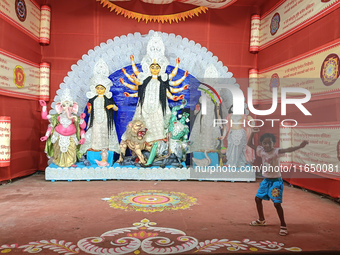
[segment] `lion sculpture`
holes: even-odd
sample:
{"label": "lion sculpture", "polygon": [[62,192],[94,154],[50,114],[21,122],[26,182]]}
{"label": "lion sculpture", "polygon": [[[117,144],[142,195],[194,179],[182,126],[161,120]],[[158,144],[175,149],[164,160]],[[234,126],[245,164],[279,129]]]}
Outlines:
{"label": "lion sculpture", "polygon": [[139,159],[139,163],[142,164],[146,164],[146,160],[143,154],[142,155],[142,150],[151,151],[152,147],[152,144],[146,142],[146,135],[147,129],[145,128],[145,124],[140,120],[135,119],[137,120],[132,120],[128,125],[126,131],[126,138],[125,140],[121,140],[120,147],[121,152],[118,160],[117,163],[120,163],[124,161],[124,157],[126,152],[127,147],[131,150],[131,154],[138,157]]}

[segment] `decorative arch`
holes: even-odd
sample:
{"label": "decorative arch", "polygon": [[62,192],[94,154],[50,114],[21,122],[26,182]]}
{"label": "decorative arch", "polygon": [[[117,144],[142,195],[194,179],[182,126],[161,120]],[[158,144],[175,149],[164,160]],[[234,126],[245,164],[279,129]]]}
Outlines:
{"label": "decorative arch", "polygon": [[[69,88],[72,92],[73,100],[77,102],[80,109],[85,109],[87,101],[86,94],[89,90],[89,82],[93,74],[93,69],[96,62],[102,57],[109,67],[110,75],[110,79],[114,82],[110,89],[113,93],[113,98],[118,101],[119,89],[125,87],[119,81],[118,75],[123,67],[128,68],[131,66],[130,55],[135,55],[135,63],[139,64],[146,53],[146,46],[150,38],[155,31],[150,30],[148,34],[142,35],[137,32],[133,34],[124,35],[110,39],[105,44],[104,42],[89,51],[75,64],[71,66],[71,70],[64,79],[56,93],[50,114],[55,114],[55,104],[60,101],[60,97],[65,89]],[[204,80],[203,76],[207,67],[212,65],[216,68],[219,78],[228,83],[239,87],[233,75],[223,63],[206,48],[195,42],[187,38],[183,38],[179,35],[164,33],[159,32],[165,45],[165,54],[169,61],[169,65],[170,71],[175,64],[178,56],[181,60],[179,73],[188,70],[190,75],[187,82],[191,84],[193,80]],[[231,93],[227,90],[217,89],[223,101],[223,110],[228,109],[231,104]],[[193,107],[196,103],[200,94],[197,90],[198,83],[195,88],[189,89],[190,93],[194,93],[194,96],[189,94],[186,98],[189,102],[188,106]],[[121,97],[125,97],[122,92]],[[173,102],[170,106],[174,106]]]}

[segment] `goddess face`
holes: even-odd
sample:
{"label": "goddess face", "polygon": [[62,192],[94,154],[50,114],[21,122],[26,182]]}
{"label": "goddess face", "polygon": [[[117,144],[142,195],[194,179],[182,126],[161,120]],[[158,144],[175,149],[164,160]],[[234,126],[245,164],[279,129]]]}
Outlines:
{"label": "goddess face", "polygon": [[100,85],[97,85],[96,87],[96,91],[98,95],[104,95],[105,94],[105,90],[106,90],[104,86]]}
{"label": "goddess face", "polygon": [[159,73],[161,68],[160,67],[157,63],[154,63],[150,65],[150,71],[152,75],[158,75]]}

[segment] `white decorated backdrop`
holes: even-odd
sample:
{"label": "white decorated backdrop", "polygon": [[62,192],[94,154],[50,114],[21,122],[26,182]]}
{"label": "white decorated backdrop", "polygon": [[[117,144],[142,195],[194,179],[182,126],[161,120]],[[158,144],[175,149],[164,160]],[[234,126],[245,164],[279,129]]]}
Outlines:
{"label": "white decorated backdrop", "polygon": [[[86,94],[89,90],[89,82],[93,74],[93,69],[96,62],[102,57],[109,67],[110,74],[122,68],[131,64],[130,59],[130,55],[134,55],[135,59],[135,63],[140,63],[146,52],[146,47],[150,38],[156,31],[150,30],[148,34],[142,35],[137,32],[133,34],[124,35],[110,39],[105,44],[104,42],[89,51],[75,64],[71,66],[71,71],[69,71],[57,91],[52,104],[52,108],[49,113],[55,114],[55,104],[60,101],[60,96],[67,87],[72,91],[73,98],[79,105],[79,110],[85,109],[87,101]],[[159,32],[165,45],[165,56],[168,58],[170,65],[175,65],[177,56],[181,59],[180,68],[184,70],[188,70],[190,74],[199,80],[203,80],[203,76],[206,68],[210,65],[214,66],[218,72],[218,76],[225,83],[233,84],[239,87],[233,75],[223,63],[206,48],[197,43],[187,38],[183,38],[179,35],[164,33]],[[216,89],[222,98],[223,104],[223,111],[225,114],[232,103],[229,90],[220,89]]]}

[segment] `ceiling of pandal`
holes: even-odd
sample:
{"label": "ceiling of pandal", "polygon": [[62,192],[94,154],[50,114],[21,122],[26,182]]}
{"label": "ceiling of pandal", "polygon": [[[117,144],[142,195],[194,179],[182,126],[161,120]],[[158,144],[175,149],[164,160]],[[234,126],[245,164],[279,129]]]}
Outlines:
{"label": "ceiling of pandal", "polygon": [[[164,4],[170,4],[174,2],[178,2],[195,5],[196,6],[211,8],[224,8],[232,4],[238,0],[179,0],[181,1],[175,0],[141,0],[142,2],[150,4],[159,4],[157,5]],[[136,1],[134,0],[119,0],[121,1],[110,0],[110,2],[114,2],[131,1]]]}
{"label": "ceiling of pandal", "polygon": [[280,1],[281,0],[107,0],[114,3],[125,2],[141,1],[145,3],[154,4],[170,4],[175,2],[180,3],[184,3],[193,5],[197,6],[201,6],[211,8],[217,8],[219,9],[224,8],[233,4],[239,6],[252,6],[261,8],[264,4],[270,2],[275,4],[276,3]]}
{"label": "ceiling of pandal", "polygon": [[[203,13],[205,13],[210,9],[222,9],[232,5],[235,6],[250,6],[254,7],[258,10],[261,10],[264,5],[274,6],[278,2],[283,0],[94,0],[100,3],[103,7],[108,8],[112,12],[118,15],[122,15],[126,18],[133,19],[140,21],[148,22],[173,23],[196,17]],[[162,14],[157,13],[156,5],[162,9]],[[164,8],[171,9],[169,13],[164,14]]]}

